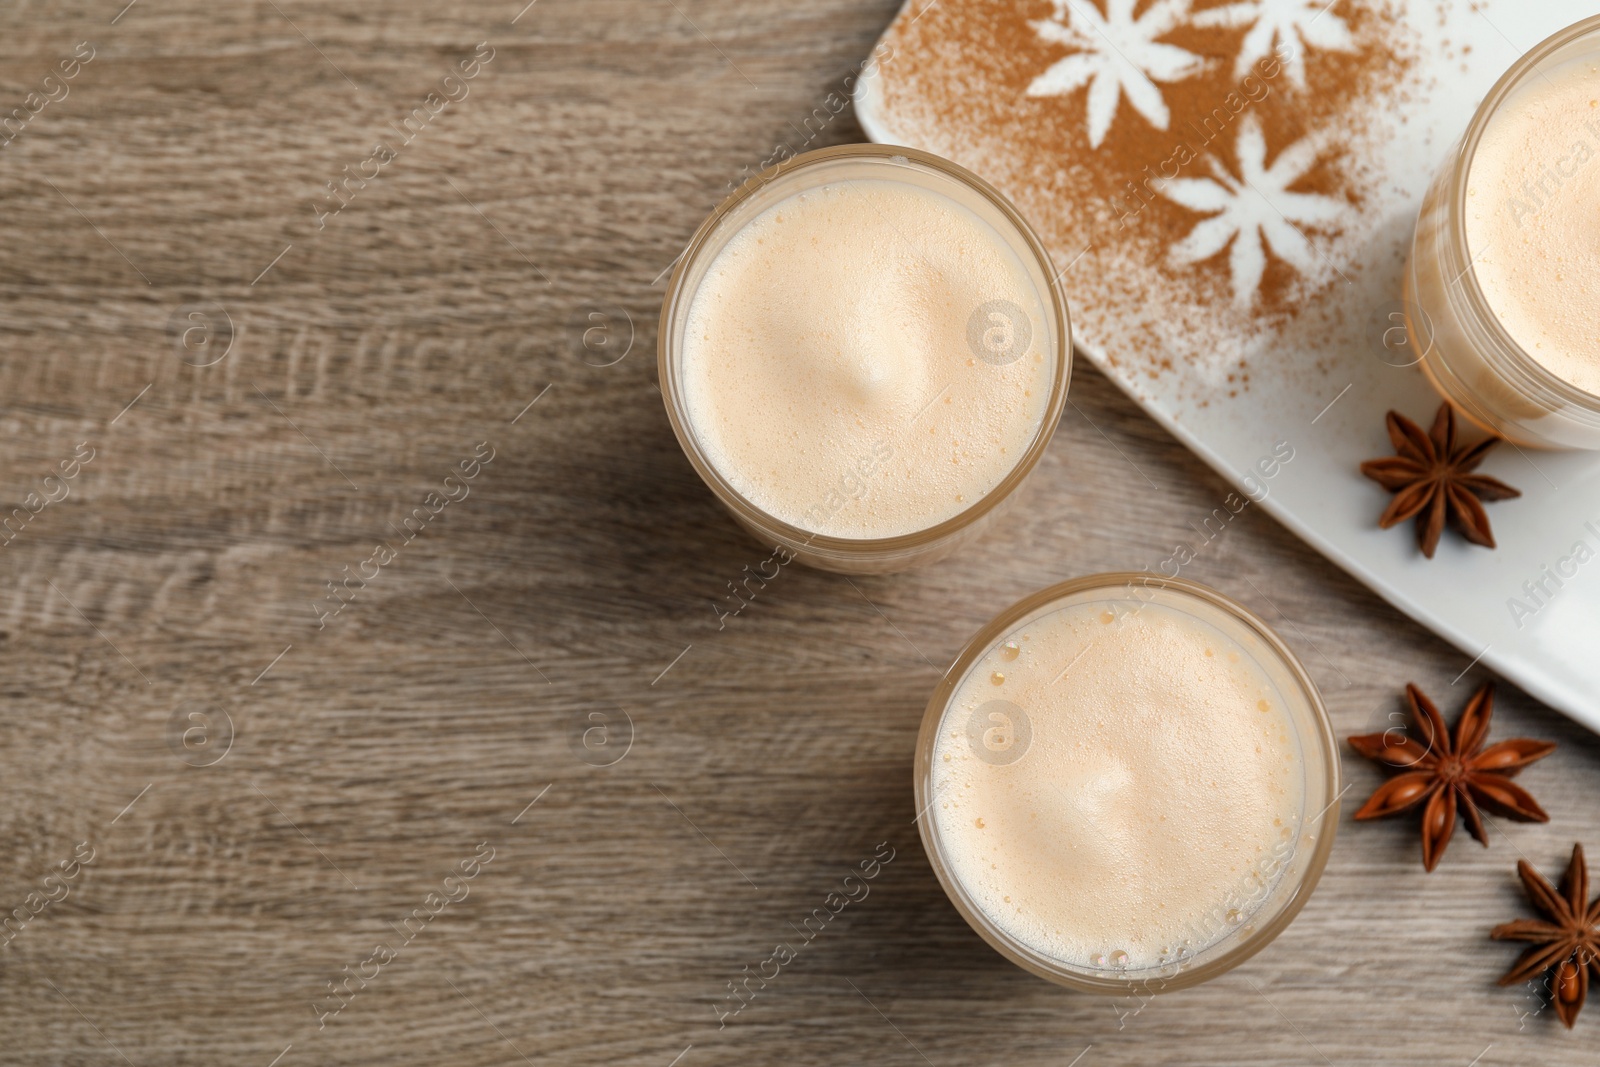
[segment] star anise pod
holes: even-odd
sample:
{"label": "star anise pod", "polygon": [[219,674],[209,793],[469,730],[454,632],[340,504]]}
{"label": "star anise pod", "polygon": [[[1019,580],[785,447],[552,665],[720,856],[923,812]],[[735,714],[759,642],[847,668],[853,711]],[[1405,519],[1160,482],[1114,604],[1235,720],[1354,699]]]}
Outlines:
{"label": "star anise pod", "polygon": [[1490,437],[1472,446],[1457,447],[1454,410],[1448,402],[1440,405],[1431,430],[1425,434],[1417,424],[1392,409],[1386,416],[1387,429],[1397,455],[1361,463],[1360,472],[1396,495],[1379,518],[1379,526],[1385,530],[1415,517],[1418,543],[1424,556],[1432,559],[1447,517],[1469,542],[1494,549],[1495,545],[1487,514],[1481,502],[1520,497],[1520,491],[1494,478],[1472,473],[1501,438]]}
{"label": "star anise pod", "polygon": [[1520,983],[1554,968],[1550,992],[1557,1015],[1568,1028],[1572,1027],[1585,999],[1591,973],[1600,982],[1600,896],[1591,902],[1588,898],[1589,881],[1581,844],[1576,844],[1559,892],[1525,860],[1519,861],[1517,871],[1534,906],[1546,916],[1546,920],[1524,919],[1499,925],[1490,932],[1493,939],[1533,942],[1498,983],[1503,986]]}
{"label": "star anise pod", "polygon": [[1350,744],[1365,757],[1402,772],[1381,785],[1354,816],[1358,821],[1388,816],[1425,803],[1422,821],[1422,852],[1424,868],[1432,872],[1452,836],[1459,812],[1473,837],[1486,846],[1488,842],[1479,808],[1521,821],[1547,822],[1549,816],[1526,790],[1509,779],[1525,767],[1555,750],[1555,743],[1523,739],[1505,740],[1484,749],[1492,712],[1493,684],[1486,681],[1467,702],[1452,737],[1435,705],[1412,683],[1406,690],[1415,735],[1393,729],[1381,733],[1349,737]]}

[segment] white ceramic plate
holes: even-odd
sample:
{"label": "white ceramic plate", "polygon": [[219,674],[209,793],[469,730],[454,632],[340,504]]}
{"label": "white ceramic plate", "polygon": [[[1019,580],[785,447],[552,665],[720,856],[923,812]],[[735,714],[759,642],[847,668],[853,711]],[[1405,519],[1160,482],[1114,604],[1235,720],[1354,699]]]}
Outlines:
{"label": "white ceramic plate", "polygon": [[[1402,271],[1420,199],[1489,88],[1521,53],[1563,27],[1597,13],[1596,0],[1489,0],[1483,3],[1394,0],[1388,32],[1415,61],[1407,75],[1370,102],[1380,121],[1364,120],[1360,164],[1366,191],[1334,243],[1311,238],[1328,278],[1303,278],[1305,307],[1297,318],[1206,338],[1204,354],[1188,351],[1182,329],[1160,320],[1170,312],[1158,297],[1181,271],[1117,253],[1118,227],[1056,224],[1046,203],[1040,232],[1062,266],[1080,349],[1174,435],[1237,486],[1284,440],[1296,456],[1268,485],[1261,505],[1323,554],[1456,647],[1592,729],[1600,731],[1600,455],[1496,449],[1482,469],[1522,489],[1521,499],[1488,505],[1498,550],[1472,547],[1448,529],[1433,560],[1420,557],[1410,526],[1380,532],[1374,522],[1390,495],[1356,472],[1361,460],[1391,454],[1384,427],[1384,411],[1397,408],[1427,428],[1439,401],[1415,367],[1395,367],[1380,338],[1389,313],[1398,308]],[[996,183],[1039,223],[1040,192],[1016,166],[998,168],[973,131],[941,130],[885,87],[904,70],[945,64],[961,91],[992,91],[990,58],[945,51],[907,56],[909,22],[939,15],[925,0],[910,0],[880,44],[880,65],[864,73],[855,92],[859,120],[873,141],[917,146],[948,156]],[[1057,0],[1057,16],[1065,27],[1077,6],[1145,15],[1163,4],[1181,12],[1184,0]],[[1074,292],[1086,269],[1092,277],[1116,276],[1125,297],[1113,315]],[[1154,378],[1125,352],[1154,336],[1174,355],[1172,369]],[[984,18],[1011,17],[1029,27],[1050,19],[1048,0],[989,7]],[[1048,102],[1073,111],[1088,135],[1090,82]],[[1146,118],[1123,93],[1105,144]],[[1233,357],[1249,359],[1248,389],[1221,372]],[[1360,19],[1366,0],[1334,0],[1331,13]],[[1225,6],[1244,11],[1246,4],[1195,0],[1187,17]],[[1185,90],[1179,79],[1158,88],[1171,103]],[[1307,64],[1316,64],[1323,52],[1301,40]],[[1581,542],[1595,558],[1578,565],[1573,552]],[[1202,178],[1216,170],[1196,165],[1180,176]],[[1292,0],[1263,0],[1270,9],[1290,10]],[[1020,92],[1018,110],[1042,106]],[[1542,583],[1546,592],[1531,597],[1523,583]],[[1238,271],[1225,251],[1214,260]],[[1514,615],[1513,600],[1535,610]]]}

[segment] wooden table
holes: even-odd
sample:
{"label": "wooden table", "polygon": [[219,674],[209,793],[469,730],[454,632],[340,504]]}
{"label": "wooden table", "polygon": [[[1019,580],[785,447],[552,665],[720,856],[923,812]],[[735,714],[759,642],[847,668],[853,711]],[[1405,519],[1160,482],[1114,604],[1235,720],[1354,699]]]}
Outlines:
{"label": "wooden table", "polygon": [[[1592,1064],[1597,1008],[1569,1035],[1525,991],[1494,986],[1516,948],[1487,940],[1490,925],[1527,913],[1512,869],[1519,854],[1555,873],[1574,839],[1600,843],[1595,739],[1513,689],[1502,689],[1496,735],[1554,738],[1562,749],[1523,778],[1555,816],[1548,826],[1495,825],[1488,851],[1459,834],[1438,872],[1422,874],[1414,819],[1355,826],[1348,814],[1381,776],[1347,751],[1345,823],[1321,888],[1296,923],[1264,953],[1220,981],[1141,1006],[1070,995],[1007,964],[963,924],[932,877],[913,827],[909,761],[932,682],[978,625],[1023,594],[1073,575],[1156,564],[1229,489],[1087,366],[1025,507],[967,554],[918,574],[853,580],[792,567],[721,630],[711,602],[764,553],[722,514],[674,444],[655,384],[655,323],[665,270],[728,185],[775,151],[861,139],[850,112],[806,125],[892,18],[893,1],[572,0],[366,3],[24,0],[0,15],[4,109],[25,109],[0,154],[6,351],[0,370],[3,511],[24,507],[1,554],[1,906],[27,915],[0,956],[0,1062],[36,1064],[889,1064]],[[1341,736],[1387,722],[1406,680],[1421,682],[1454,714],[1482,672],[1250,508],[1187,569],[1276,623],[1324,689]],[[716,1021],[730,982],[748,973],[881,841],[894,853],[866,900],[849,908],[724,1029]]]}

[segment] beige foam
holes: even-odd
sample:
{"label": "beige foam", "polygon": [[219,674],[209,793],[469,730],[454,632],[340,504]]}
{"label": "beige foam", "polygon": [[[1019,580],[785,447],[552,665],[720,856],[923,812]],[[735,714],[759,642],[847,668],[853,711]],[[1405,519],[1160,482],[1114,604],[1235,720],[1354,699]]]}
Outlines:
{"label": "beige foam", "polygon": [[[721,474],[758,508],[804,529],[832,536],[867,538],[909,534],[951,518],[991,491],[1012,469],[1038,431],[1055,371],[1041,301],[1020,260],[988,223],[950,197],[907,183],[877,179],[833,183],[789,197],[753,219],[717,254],[689,305],[682,355],[685,406],[690,427]],[[974,309],[995,300],[1009,301],[1030,317],[1032,341],[1019,358],[1000,367],[977,357],[967,338]]]}
{"label": "beige foam", "polygon": [[[1019,941],[1069,964],[1153,966],[1184,948],[1194,952],[1244,922],[1263,895],[1294,834],[1305,785],[1291,726],[1275,687],[1239,644],[1211,625],[1155,603],[1117,620],[1104,602],[1063,607],[1013,635],[1015,659],[998,647],[978,663],[959,688],[940,728],[933,756],[934,817],[949,868],[987,915]],[[1005,764],[1007,724],[992,720],[999,733],[971,740],[972,711],[999,697],[1025,710],[1033,734],[1021,758]]]}
{"label": "beige foam", "polygon": [[1497,317],[1521,347],[1552,373],[1583,390],[1600,396],[1600,54],[1569,61],[1541,75],[1534,75],[1505,102],[1485,130],[1473,157],[1467,188],[1466,237],[1481,289]]}

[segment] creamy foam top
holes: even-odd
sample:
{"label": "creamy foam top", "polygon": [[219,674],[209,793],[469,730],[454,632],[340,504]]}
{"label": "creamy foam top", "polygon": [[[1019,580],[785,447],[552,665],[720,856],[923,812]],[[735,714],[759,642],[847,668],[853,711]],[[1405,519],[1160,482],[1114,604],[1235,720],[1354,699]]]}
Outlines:
{"label": "creamy foam top", "polygon": [[[907,183],[889,180],[840,181],[795,194],[750,220],[713,259],[689,306],[681,358],[687,421],[717,471],[755,506],[802,529],[838,537],[875,538],[913,533],[953,517],[990,492],[1015,466],[1041,427],[1055,370],[1044,307],[1020,259],[987,222],[948,196]],[[969,323],[980,324],[969,344]],[[1026,315],[1021,328],[1008,321]]]}
{"label": "creamy foam top", "polygon": [[1570,61],[1530,78],[1509,97],[1486,128],[1472,160],[1467,189],[1466,234],[1478,281],[1490,306],[1510,334],[1529,355],[1559,377],[1588,392],[1600,395],[1600,58],[1599,54]]}
{"label": "creamy foam top", "polygon": [[933,757],[934,823],[950,870],[988,917],[1022,943],[1073,966],[1139,968],[1172,960],[1180,949],[1195,952],[1247,921],[1287,861],[1305,789],[1295,736],[1277,689],[1243,646],[1210,624],[1163,604],[1124,600],[1069,604],[1020,629],[978,662],[959,687],[939,729]]}

